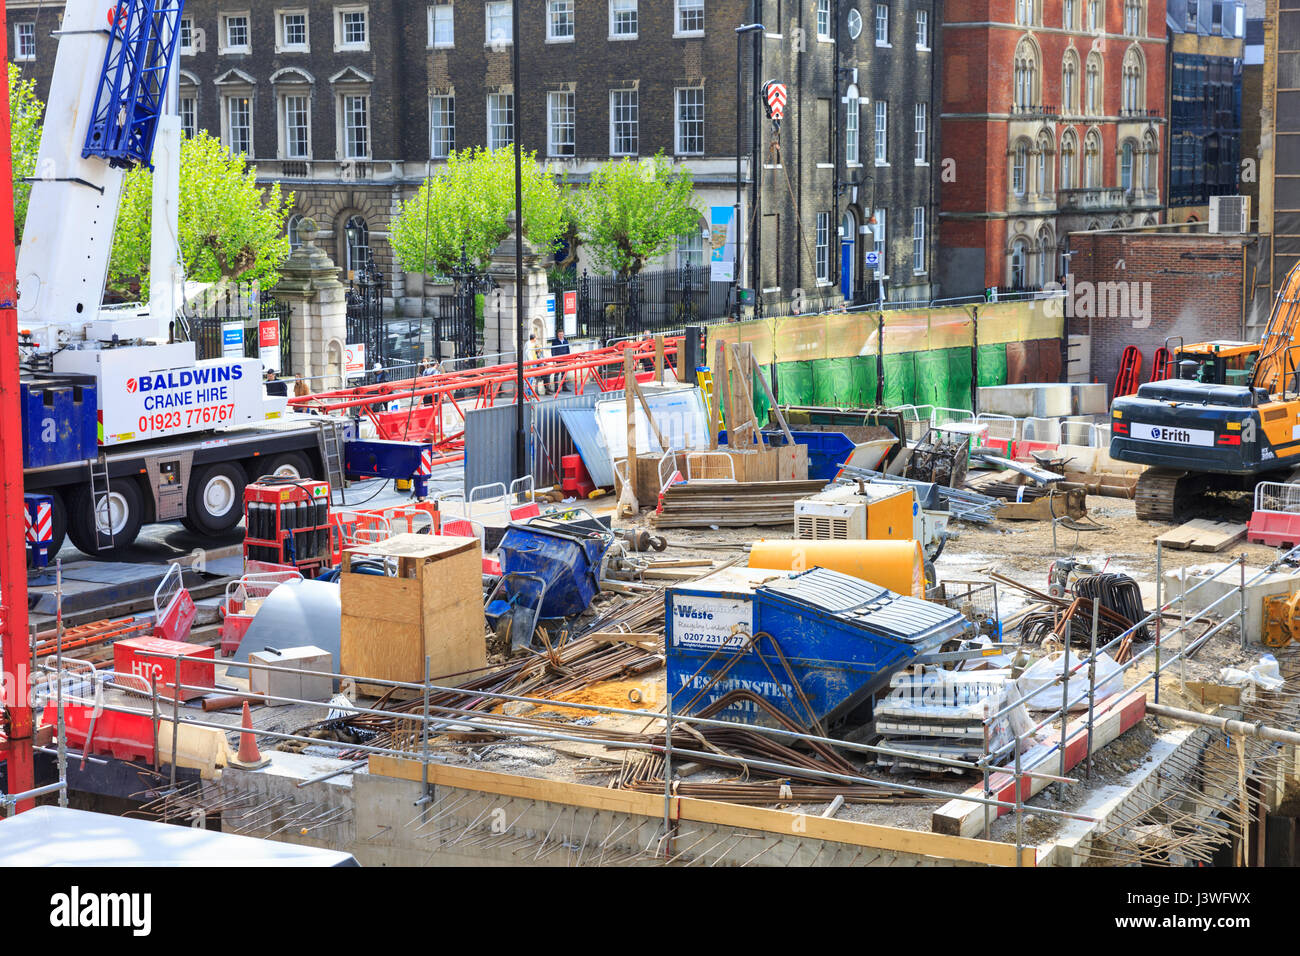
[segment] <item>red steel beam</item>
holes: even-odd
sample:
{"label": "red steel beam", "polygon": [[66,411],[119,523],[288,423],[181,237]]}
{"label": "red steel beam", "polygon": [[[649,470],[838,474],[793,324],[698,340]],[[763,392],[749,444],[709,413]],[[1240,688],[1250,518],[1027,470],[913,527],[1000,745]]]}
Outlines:
{"label": "red steel beam", "polygon": [[[6,738],[0,746],[7,763],[7,792],[14,795],[34,788],[33,745],[33,717],[28,694],[30,666],[24,513],[22,434],[20,402],[19,365],[12,154],[7,66],[0,77],[0,449],[0,505],[3,509],[3,541],[0,545],[0,658],[3,662],[3,705],[6,724],[0,731]],[[0,64],[7,64],[7,19],[4,2],[0,2]],[[34,801],[28,799],[17,804],[17,813],[32,808]]]}
{"label": "red steel beam", "polygon": [[[463,460],[463,428],[449,431],[443,419],[448,405],[464,421],[466,409],[492,406],[506,384],[516,382],[516,363],[509,363],[319,393],[289,400],[298,409],[337,414],[358,408],[374,424],[377,437],[384,440],[430,441],[442,455],[437,464]],[[624,352],[633,351],[643,362],[654,358],[654,338],[633,342],[626,342],[588,352],[524,361],[525,400],[537,400],[535,380],[561,377],[573,383],[576,392],[593,381],[602,392],[621,388],[623,380],[608,373],[622,369]],[[665,359],[679,355],[682,339],[677,337],[665,338]],[[380,411],[375,407],[394,401],[409,401],[412,407],[394,412]]]}

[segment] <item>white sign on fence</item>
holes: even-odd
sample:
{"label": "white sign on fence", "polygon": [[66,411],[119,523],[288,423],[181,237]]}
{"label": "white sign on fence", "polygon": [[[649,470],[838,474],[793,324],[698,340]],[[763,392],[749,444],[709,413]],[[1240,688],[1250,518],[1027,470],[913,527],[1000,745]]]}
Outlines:
{"label": "white sign on fence", "polygon": [[363,343],[345,345],[344,358],[344,378],[352,378],[364,376],[367,372],[366,361],[366,347]]}

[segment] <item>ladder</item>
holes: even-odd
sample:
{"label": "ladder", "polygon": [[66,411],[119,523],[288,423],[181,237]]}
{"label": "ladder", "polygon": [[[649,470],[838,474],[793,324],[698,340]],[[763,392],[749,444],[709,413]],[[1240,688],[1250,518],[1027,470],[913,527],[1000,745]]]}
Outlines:
{"label": "ladder", "polygon": [[110,484],[106,457],[102,454],[90,463],[90,476],[92,515],[95,527],[97,547],[100,551],[114,548],[112,504],[110,493]]}
{"label": "ladder", "polygon": [[325,476],[332,490],[338,490],[339,504],[346,504],[342,438],[344,424],[332,416],[322,415],[315,419],[322,460],[325,471]]}

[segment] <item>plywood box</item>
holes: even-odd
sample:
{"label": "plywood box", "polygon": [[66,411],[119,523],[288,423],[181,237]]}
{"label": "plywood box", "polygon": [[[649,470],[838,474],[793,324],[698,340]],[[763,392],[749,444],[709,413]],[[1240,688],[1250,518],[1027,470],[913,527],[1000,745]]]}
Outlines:
{"label": "plywood box", "polygon": [[[482,590],[482,554],[478,538],[401,534],[378,544],[345,550],[340,577],[342,614],[340,661],[342,672],[357,677],[363,693],[382,693],[387,687],[363,683],[365,678],[419,683],[423,681],[425,656],[430,657],[430,673],[440,684],[457,684],[475,675],[464,673],[487,666]],[[352,561],[368,557],[383,558],[395,573],[390,577],[351,572]]]}

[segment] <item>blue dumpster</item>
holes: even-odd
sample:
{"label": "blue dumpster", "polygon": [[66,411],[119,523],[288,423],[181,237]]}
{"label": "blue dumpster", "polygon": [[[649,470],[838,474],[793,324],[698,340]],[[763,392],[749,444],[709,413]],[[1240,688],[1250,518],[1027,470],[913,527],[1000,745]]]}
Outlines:
{"label": "blue dumpster", "polygon": [[[971,625],[959,611],[887,590],[853,577],[818,567],[798,573],[732,567],[668,591],[666,601],[666,644],[668,683],[676,712],[695,713],[731,690],[742,689],[757,694],[800,726],[811,727],[815,719],[828,729],[843,723],[888,684],[893,674],[950,642],[971,634]],[[719,712],[717,719],[770,725],[771,720],[752,704],[736,703]]]}

